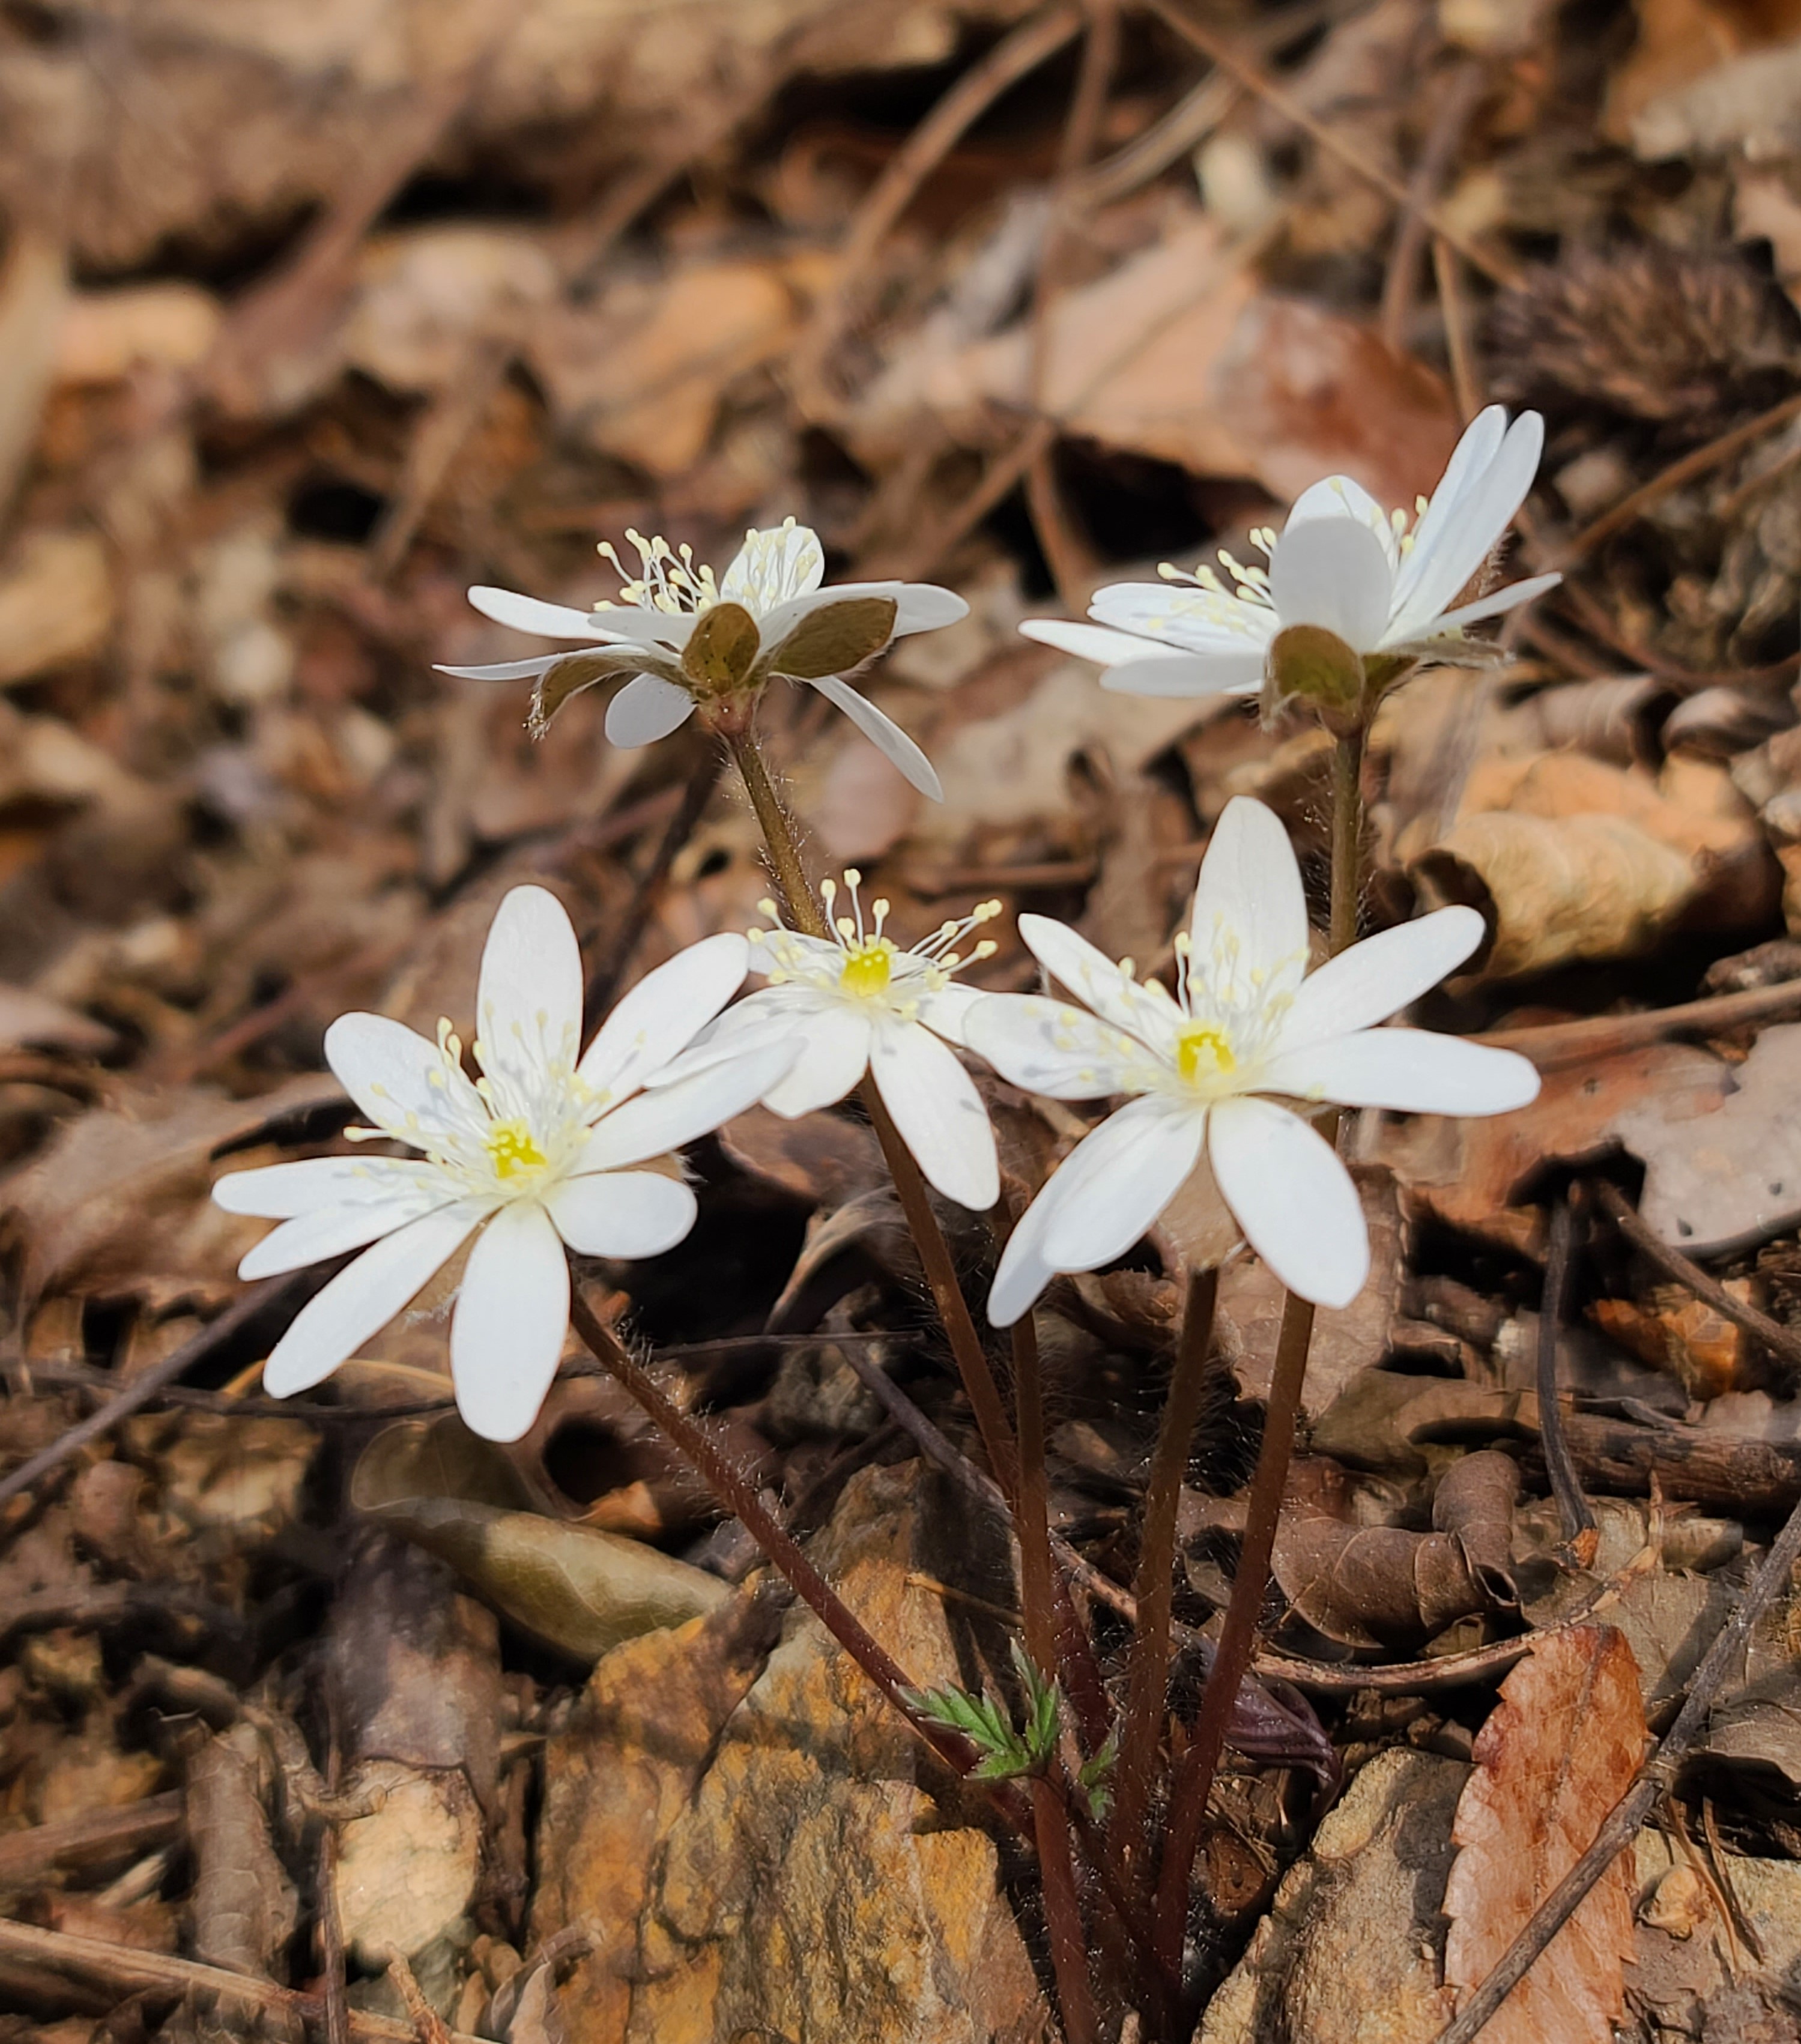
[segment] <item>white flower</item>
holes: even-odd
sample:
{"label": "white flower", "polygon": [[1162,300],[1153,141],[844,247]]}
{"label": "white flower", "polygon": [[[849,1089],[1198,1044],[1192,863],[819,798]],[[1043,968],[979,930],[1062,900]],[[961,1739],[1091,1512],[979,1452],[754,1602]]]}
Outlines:
{"label": "white flower", "polygon": [[1490,406],[1465,432],[1432,498],[1419,501],[1412,529],[1404,513],[1387,513],[1354,480],[1338,475],[1311,486],[1295,502],[1280,538],[1267,529],[1253,537],[1269,559],[1267,569],[1219,555],[1233,587],[1206,564],[1189,574],[1165,565],[1163,583],[1117,583],[1096,591],[1089,609],[1095,624],[1030,620],[1020,628],[1026,636],[1104,665],[1103,686],[1142,695],[1177,697],[1256,691],[1262,684],[1269,643],[1286,627],[1311,624],[1332,632],[1358,654],[1457,660],[1466,627],[1510,610],[1556,585],[1558,574],[1538,575],[1460,603],[1503,537],[1533,482],[1543,442],[1542,419],[1528,411],[1507,426],[1503,407]]}
{"label": "white flower", "polygon": [[1054,1273],[1093,1270],[1123,1254],[1151,1226],[1200,1162],[1203,1145],[1220,1195],[1252,1247],[1289,1289],[1320,1304],[1347,1304],[1365,1281],[1369,1252],[1359,1197],[1343,1164],[1306,1120],[1278,1100],[1464,1114],[1500,1113],[1524,1105],[1537,1095],[1538,1074],[1523,1057],[1438,1034],[1374,1027],[1431,987],[1472,952],[1483,936],[1483,919],[1469,908],[1450,907],[1355,945],[1308,977],[1308,919],[1297,865],[1281,824],[1262,804],[1241,797],[1223,811],[1200,870],[1189,932],[1177,938],[1178,993],[1135,981],[1129,961],[1116,966],[1062,923],[1022,916],[1020,933],[1042,964],[1093,1012],[1035,996],[989,995],[972,1009],[965,1024],[968,1043],[1012,1083],[1055,1099],[1135,1096],[1079,1143],[1039,1193],[1008,1242],[989,1303],[990,1319],[1004,1327],[1026,1312]]}
{"label": "white flower", "polygon": [[578,1062],[584,978],[569,916],[546,889],[522,886],[505,897],[491,927],[481,966],[474,1057],[484,1075],[472,1083],[463,1070],[461,1043],[444,1020],[433,1043],[395,1020],[364,1012],[339,1017],[325,1035],[328,1062],[372,1126],[351,1136],[392,1138],[424,1152],[422,1158],[340,1157],[284,1163],[222,1178],[213,1196],[228,1211],[282,1222],[242,1260],[240,1278],[263,1278],[373,1244],[304,1307],[267,1359],[263,1382],[275,1397],[316,1385],[386,1325],[477,1229],[451,1328],[451,1369],[459,1411],[474,1431],[495,1440],[517,1439],[533,1422],[555,1372],[566,1331],[570,1291],[564,1246],[588,1254],[631,1258],[658,1254],[685,1236],[697,1213],[693,1193],[673,1177],[626,1168],[677,1149],[750,1106],[786,1067],[793,1047],[748,1038],[727,1054],[685,1050],[741,985],[749,962],[746,940],[728,933],[698,942],[648,974],[623,997]]}
{"label": "white flower", "polygon": [[[978,1092],[948,1044],[963,1044],[963,1018],[982,995],[953,982],[954,971],[994,951],[985,939],[962,957],[952,947],[1000,911],[998,902],[983,903],[969,918],[945,923],[924,943],[904,950],[884,932],[889,904],[876,899],[866,920],[858,892],[862,876],[852,869],[843,874],[853,912],[836,919],[835,939],[818,939],[783,928],[751,931],[751,970],[766,974],[769,983],[728,1011],[702,1041],[724,1043],[741,1032],[767,1028],[799,1046],[793,1066],[762,1096],[766,1106],[792,1119],[843,1099],[869,1071],[899,1132],[929,1181],[944,1196],[974,1210],[986,1210],[998,1197],[998,1169],[993,1131]],[[828,919],[837,901],[838,888],[829,880],[822,886]],[[763,912],[774,919],[775,904],[764,901]]]}
{"label": "white flower", "polygon": [[470,602],[493,621],[542,636],[584,640],[593,648],[479,667],[440,667],[438,671],[466,678],[537,681],[532,727],[540,732],[568,695],[601,680],[632,676],[609,703],[605,725],[609,740],[625,748],[645,745],[674,732],[702,701],[751,694],[775,677],[810,684],[844,713],[916,789],[937,800],[943,790],[928,759],[906,733],[843,678],[884,650],[893,638],[950,624],[968,613],[963,599],[939,586],[881,581],[822,587],[824,557],[816,534],[789,518],[781,527],[747,532],[743,546],[720,576],[660,538],[627,533],[641,559],[639,575],[630,577],[610,542],[599,549],[621,577],[620,597],[586,613],[493,587],[471,588]]}

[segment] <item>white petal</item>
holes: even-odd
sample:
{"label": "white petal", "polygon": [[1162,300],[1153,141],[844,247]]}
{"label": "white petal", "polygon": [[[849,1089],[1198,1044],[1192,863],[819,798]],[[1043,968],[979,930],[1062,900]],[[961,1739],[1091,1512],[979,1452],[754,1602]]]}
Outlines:
{"label": "white petal", "polygon": [[877,1024],[872,1033],[870,1067],[881,1095],[900,1135],[931,1184],[943,1196],[973,1210],[985,1211],[999,1198],[998,1166],[992,1128],[979,1093],[954,1053],[922,1025],[891,1019]]}
{"label": "white petal", "polygon": [[1297,862],[1281,822],[1267,806],[1251,797],[1238,796],[1227,803],[1216,824],[1200,870],[1189,925],[1193,968],[1204,978],[1228,976],[1242,988],[1260,987],[1273,997],[1299,982],[1308,959],[1308,927],[1304,894]]}
{"label": "white petal", "polygon": [[1020,634],[1034,641],[1106,666],[1123,661],[1148,658],[1177,659],[1183,657],[1179,649],[1161,647],[1131,633],[1102,625],[1070,620],[1029,619],[1019,624]]}
{"label": "white petal", "polygon": [[908,636],[924,631],[940,628],[960,621],[969,614],[970,605],[957,594],[936,585],[900,584],[897,594],[897,611],[894,630],[896,636]]}
{"label": "white petal", "polygon": [[486,1123],[487,1112],[467,1077],[426,1039],[395,1020],[355,1011],[339,1017],[327,1028],[324,1046],[328,1063],[368,1121],[420,1147],[449,1120]]}
{"label": "white petal", "polygon": [[696,701],[686,690],[650,674],[639,674],[627,683],[609,703],[605,721],[605,734],[609,743],[624,750],[654,743],[679,728],[694,712]]}
{"label": "white petal", "polygon": [[1492,466],[1506,438],[1507,423],[1505,407],[1495,404],[1484,409],[1464,431],[1442,476],[1416,525],[1396,580],[1396,609],[1411,608],[1412,594],[1423,574],[1427,573],[1447,532],[1454,530],[1461,506]]}
{"label": "white petal", "polygon": [[[555,896],[540,886],[521,886],[509,890],[496,912],[483,952],[478,991],[475,1055],[489,1077],[504,1076],[531,1094],[541,1092],[547,1072],[573,1070],[579,1050],[584,981],[579,949],[568,914]],[[496,1111],[502,1118],[520,1111],[521,1103],[496,1101]]]}
{"label": "white petal", "polygon": [[[996,1327],[1008,1327],[1029,1308],[1058,1270],[1093,1268],[1088,1261],[1062,1264],[1048,1260],[1044,1244],[1052,1228],[1082,1213],[1091,1183],[1110,1170],[1121,1147],[1130,1149],[1146,1116],[1167,1111],[1162,1102],[1140,1100],[1130,1104],[1083,1139],[1042,1189],[1009,1237],[997,1270],[987,1305],[988,1317]],[[1204,1117],[1193,1116],[1198,1135]]]}
{"label": "white petal", "polygon": [[1342,1308],[1356,1297],[1369,1274],[1369,1247],[1365,1220],[1354,1182],[1331,1147],[1300,1116],[1268,1101],[1242,1097],[1218,1103],[1210,1119],[1209,1157],[1221,1194],[1258,1255],[1288,1289],[1319,1305]]}
{"label": "white petal", "polygon": [[1509,1051],[1436,1033],[1404,1028],[1379,1028],[1329,1039],[1273,1058],[1258,1075],[1259,1089],[1354,1107],[1371,1106],[1414,1112],[1481,1115],[1507,1112],[1530,1103],[1540,1090],[1538,1071],[1526,1058]]}
{"label": "white petal", "polygon": [[1301,523],[1319,517],[1351,517],[1374,531],[1391,530],[1387,510],[1360,484],[1351,478],[1342,474],[1329,477],[1309,486],[1293,501],[1284,531]]}
{"label": "white petal", "polygon": [[[823,995],[816,1006],[804,1008],[795,1002],[784,1017],[797,1051],[791,1067],[763,1097],[763,1104],[783,1117],[793,1118],[822,1108],[843,1098],[862,1079],[869,1066],[871,1047],[870,1016],[848,1003]],[[747,1016],[763,996],[755,995],[742,1005]],[[770,1016],[779,1012],[771,1004]]]}
{"label": "white petal", "polygon": [[1400,1112],[1475,1116],[1507,1113],[1531,1103],[1541,1089],[1538,1072],[1528,1060],[1512,1052],[1431,1032],[1388,1026],[1321,1042],[1272,1058],[1258,1074],[1258,1090],[1356,1107],[1370,1106]]}
{"label": "white petal", "polygon": [[1478,947],[1485,933],[1484,920],[1474,909],[1457,905],[1361,940],[1306,978],[1288,1012],[1276,1047],[1280,1053],[1372,1028],[1404,1009],[1447,976]]}
{"label": "white petal", "polygon": [[516,630],[550,637],[589,639],[612,644],[633,638],[637,635],[618,628],[611,620],[623,613],[594,613],[494,587],[478,586],[467,590],[468,599],[474,608],[491,620]]}
{"label": "white petal", "polygon": [[841,709],[915,788],[933,801],[943,801],[943,788],[935,770],[920,748],[899,726],[850,685],[834,676],[813,678],[809,684]]}
{"label": "white petal", "polygon": [[484,1230],[469,1256],[452,1320],[450,1348],[452,1378],[459,1413],[471,1431],[487,1439],[516,1441],[534,1423],[556,1372],[568,1327],[570,1274],[563,1243],[545,1211],[534,1201],[520,1200],[501,1208]]}
{"label": "white petal", "polygon": [[435,665],[433,671],[457,678],[501,682],[509,682],[539,677],[568,655],[560,652],[529,659],[477,666]]}
{"label": "white petal", "polygon": [[916,996],[918,1019],[936,1035],[961,1047],[968,1047],[965,1028],[972,1008],[986,997],[981,989],[953,982],[935,991],[922,990]]}
{"label": "white petal", "polygon": [[284,1397],[320,1383],[397,1316],[438,1269],[450,1258],[490,1208],[480,1201],[464,1201],[439,1210],[381,1240],[336,1278],[304,1307],[273,1350],[263,1369],[263,1386],[272,1397]]}
{"label": "white petal", "polygon": [[1165,994],[1143,986],[1069,926],[1051,918],[1027,913],[1016,919],[1021,939],[1052,977],[1104,1020],[1135,1035],[1151,1048],[1171,1051],[1181,1017],[1173,1002]]}
{"label": "white petal", "polygon": [[779,527],[750,531],[741,548],[719,578],[721,600],[739,603],[760,620],[789,600],[817,591],[824,578],[824,553],[816,532],[789,519]]}
{"label": "white petal", "polygon": [[992,1325],[1003,1328],[1012,1325],[1035,1301],[1056,1273],[1043,1258],[1041,1243],[1046,1223],[1045,1199],[1048,1185],[1027,1210],[1009,1237],[996,1271],[985,1308]]}
{"label": "white petal", "polygon": [[593,1090],[620,1098],[636,1089],[674,1059],[724,1008],[745,979],[751,947],[741,936],[724,932],[687,947],[637,982],[616,1005],[580,1061],[578,1074]]}
{"label": "white petal", "polygon": [[1065,1100],[1095,1099],[1155,1082],[1156,1068],[1149,1055],[1139,1053],[1135,1042],[1093,1015],[1061,1001],[1038,997],[999,994],[983,997],[969,1011],[963,1026],[966,1043],[1009,1083],[1050,1098]]}
{"label": "white petal", "polygon": [[1147,636],[1154,644],[1200,653],[1255,653],[1266,646],[1278,623],[1269,605],[1219,590],[1203,590],[1184,581],[1153,583],[1127,582],[1108,585],[1095,592],[1089,612],[1100,624]]}
{"label": "white petal", "polygon": [[1388,627],[1392,574],[1381,540],[1361,521],[1350,517],[1311,519],[1286,529],[1276,545],[1269,568],[1271,596],[1282,628],[1308,624],[1334,632],[1361,655],[1376,648]]}
{"label": "white petal", "polygon": [[545,1194],[543,1203],[562,1238],[572,1248],[585,1254],[635,1259],[660,1254],[684,1239],[693,1224],[698,1205],[689,1186],[654,1172],[595,1173],[562,1181]]}
{"label": "white petal", "polygon": [[1152,658],[1119,662],[1103,670],[1100,685],[1108,691],[1154,697],[1194,697],[1216,694],[1246,694],[1261,687],[1266,655],[1261,649],[1254,652],[1181,653],[1174,659]]}
{"label": "white petal", "polygon": [[1561,573],[1554,572],[1530,578],[1500,588],[1487,596],[1427,622],[1418,635],[1423,639],[1430,639],[1510,611],[1560,584],[1563,578]]}
{"label": "white petal", "polygon": [[297,1270],[367,1245],[455,1201],[456,1193],[447,1184],[435,1193],[420,1186],[400,1197],[318,1208],[284,1221],[240,1259],[237,1275],[247,1281]]}
{"label": "white petal", "polygon": [[1047,1220],[1042,1247],[1045,1260],[1059,1270],[1091,1270],[1125,1253],[1143,1235],[1192,1172],[1198,1158],[1208,1118],[1207,1108],[1189,1102],[1151,1097],[1131,1102],[1079,1147],[1090,1150],[1077,1197],[1058,1204]]}
{"label": "white petal", "polygon": [[602,1117],[590,1134],[575,1170],[582,1173],[618,1169],[680,1148],[746,1110],[766,1094],[791,1064],[797,1047],[793,1043],[759,1044],[637,1095]]}
{"label": "white petal", "polygon": [[284,1220],[331,1207],[364,1202],[376,1203],[410,1197],[432,1167],[417,1160],[351,1155],[298,1161],[228,1174],[214,1184],[212,1197],[217,1205],[232,1213]]}
{"label": "white petal", "polygon": [[1537,413],[1526,413],[1512,424],[1493,459],[1479,475],[1473,474],[1452,513],[1427,532],[1428,511],[1412,551],[1427,555],[1396,608],[1394,623],[1397,636],[1404,637],[1455,601],[1507,530],[1535,478],[1542,448],[1543,422]]}

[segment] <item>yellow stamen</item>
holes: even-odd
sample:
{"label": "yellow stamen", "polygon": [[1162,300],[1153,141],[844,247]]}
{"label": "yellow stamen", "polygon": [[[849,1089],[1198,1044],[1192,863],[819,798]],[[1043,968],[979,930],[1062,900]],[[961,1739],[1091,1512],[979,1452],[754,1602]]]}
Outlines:
{"label": "yellow stamen", "polygon": [[497,1177],[505,1181],[543,1168],[547,1161],[523,1118],[493,1123],[484,1139]]}
{"label": "yellow stamen", "polygon": [[848,948],[840,974],[840,987],[847,993],[860,998],[873,998],[885,994],[889,986],[896,947],[889,939],[877,937]]}
{"label": "yellow stamen", "polygon": [[1181,1030],[1177,1041],[1177,1065],[1182,1078],[1188,1082],[1224,1075],[1235,1070],[1237,1062],[1227,1037],[1218,1029],[1209,1025],[1193,1024]]}

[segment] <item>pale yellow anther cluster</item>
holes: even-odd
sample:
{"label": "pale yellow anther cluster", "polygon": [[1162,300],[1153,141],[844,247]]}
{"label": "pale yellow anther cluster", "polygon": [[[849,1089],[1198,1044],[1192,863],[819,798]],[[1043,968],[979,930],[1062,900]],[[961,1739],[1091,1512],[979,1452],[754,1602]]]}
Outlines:
{"label": "pale yellow anther cluster", "polygon": [[685,544],[675,549],[660,535],[647,537],[633,528],[628,528],[625,539],[639,555],[639,573],[632,575],[610,540],[600,542],[597,549],[620,576],[621,587],[618,599],[601,599],[593,605],[597,612],[625,607],[653,609],[666,615],[697,613],[709,608],[720,599],[712,568],[694,560],[692,548]]}

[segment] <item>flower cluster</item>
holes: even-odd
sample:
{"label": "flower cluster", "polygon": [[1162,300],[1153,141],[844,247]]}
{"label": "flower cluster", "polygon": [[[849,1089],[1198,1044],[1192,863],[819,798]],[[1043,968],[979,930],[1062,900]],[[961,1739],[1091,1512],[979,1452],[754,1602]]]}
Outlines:
{"label": "flower cluster", "polygon": [[[580,1051],[582,967],[569,916],[543,888],[518,887],[502,901],[483,955],[470,1052],[447,1021],[433,1042],[377,1015],[344,1016],[327,1032],[326,1057],[370,1125],[349,1132],[412,1151],[317,1158],[225,1176],[214,1196],[228,1210],[279,1223],[240,1266],[252,1278],[360,1251],[302,1309],[267,1360],[264,1381],[279,1397],[322,1381],[469,1244],[449,1346],[457,1404],[475,1431],[509,1441],[531,1426],[556,1370],[568,1330],[568,1254],[654,1256],[685,1237],[697,1210],[674,1153],[758,1101],[788,1117],[824,1108],[867,1082],[928,1181],[945,1197],[985,1211],[1000,1196],[995,1135],[967,1059],[1046,1097],[1119,1102],[1051,1175],[1005,1243],[988,1304],[997,1327],[1025,1314],[1055,1274],[1094,1270],[1126,1253],[1177,1201],[1212,1203],[1294,1293],[1327,1306],[1347,1304],[1366,1278],[1369,1246],[1350,1177],[1314,1124],[1323,1105],[1494,1115],[1531,1100],[1537,1074],[1511,1053],[1385,1024],[1473,954],[1484,930],[1475,911],[1450,907],[1351,947],[1314,972],[1300,870],[1282,824],[1259,802],[1231,801],[1213,831],[1168,987],[1043,916],[1022,916],[1019,933],[1046,977],[1068,995],[983,993],[955,975],[995,949],[976,932],[1000,912],[990,901],[908,947],[889,934],[887,901],[864,901],[857,872],[824,888],[827,935],[773,927],[704,939],[645,977]],[[1416,521],[1386,513],[1352,480],[1334,477],[1302,494],[1281,532],[1256,535],[1269,566],[1223,565],[1100,590],[1087,623],[1031,622],[1027,635],[1101,662],[1105,686],[1170,696],[1257,689],[1312,694],[1354,717],[1417,661],[1469,658],[1468,628],[1538,594],[1554,575],[1492,589],[1496,549],[1535,472],[1542,426],[1495,409],[1475,421]],[[616,679],[605,728],[617,744],[647,744],[696,713],[740,717],[772,678],[811,685],[837,705],[926,793],[939,792],[924,754],[846,679],[901,635],[954,621],[966,607],[947,590],[887,581],[825,587],[820,541],[793,521],[752,532],[723,573],[635,532],[636,574],[605,545],[621,590],[589,613],[493,588],[470,592],[489,618],[577,647],[457,675],[532,681],[539,728],[578,690]],[[763,984],[732,1005],[751,973]]]}

